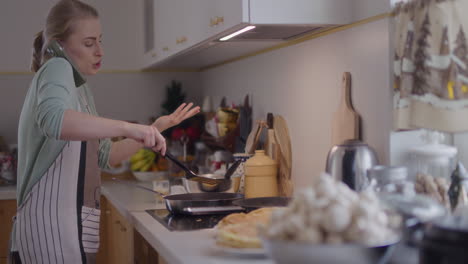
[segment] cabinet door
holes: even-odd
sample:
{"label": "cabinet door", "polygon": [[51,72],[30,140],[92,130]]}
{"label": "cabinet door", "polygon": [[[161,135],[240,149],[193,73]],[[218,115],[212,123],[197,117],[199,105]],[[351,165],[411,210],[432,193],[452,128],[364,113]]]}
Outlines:
{"label": "cabinet door", "polygon": [[0,259],[6,259],[7,255],[8,247],[8,242],[9,240],[13,222],[12,218],[16,215],[16,206],[17,208],[16,200],[0,200]]}
{"label": "cabinet door", "polygon": [[155,36],[157,45],[155,51],[160,55],[158,61],[166,58],[171,55],[175,53],[175,41],[177,34],[177,30],[180,26],[178,23],[177,5],[179,0],[156,0],[155,5],[156,9],[155,14]]}
{"label": "cabinet door", "polygon": [[[248,23],[248,15],[247,17],[248,11],[248,6],[242,3],[247,1],[240,0],[212,0],[214,7],[214,16],[218,18],[219,23],[215,29],[214,34],[217,34],[243,23]],[[246,15],[244,20],[243,16],[244,12]]]}
{"label": "cabinet door", "polygon": [[142,67],[144,68],[149,66],[153,64],[157,61],[157,54],[156,50],[157,46],[156,31],[156,23],[155,19],[156,11],[156,0],[142,0],[143,18],[143,28],[144,26],[143,34],[143,44]]}
{"label": "cabinet door", "polygon": [[109,231],[108,238],[112,240],[108,244],[109,263],[118,264],[129,264],[133,263],[134,259],[133,250],[133,228],[118,211],[114,207],[109,204],[111,211],[111,221],[107,222],[110,226],[108,230]]}
{"label": "cabinet door", "polygon": [[214,1],[212,0],[202,0],[194,1],[186,0],[185,3],[187,11],[187,17],[189,21],[188,26],[189,31],[188,33],[189,37],[193,44],[197,44],[213,36],[215,30],[214,28],[219,24],[215,15],[215,6],[213,5]]}
{"label": "cabinet door", "polygon": [[134,263],[137,264],[161,264],[163,263],[159,263],[159,255],[144,238],[139,233],[135,231],[134,234],[134,251],[135,259]]}
{"label": "cabinet door", "polygon": [[102,264],[109,263],[108,256],[110,239],[109,238],[108,222],[110,217],[111,212],[109,208],[107,199],[103,196],[101,196],[101,202],[100,206],[101,206],[100,229],[100,245],[98,253],[96,257],[96,263],[98,264]]}
{"label": "cabinet door", "polygon": [[190,13],[186,14],[190,21],[189,25],[191,38],[196,44],[206,40],[214,37],[224,31],[242,23],[243,1],[241,0],[205,0],[193,1],[185,0],[190,7]]}

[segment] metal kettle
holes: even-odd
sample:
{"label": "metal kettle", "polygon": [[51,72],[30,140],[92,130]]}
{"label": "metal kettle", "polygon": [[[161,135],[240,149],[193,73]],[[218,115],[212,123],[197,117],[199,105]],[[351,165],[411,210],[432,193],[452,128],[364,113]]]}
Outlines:
{"label": "metal kettle", "polygon": [[367,170],[378,164],[378,159],[375,151],[367,144],[361,141],[352,139],[354,140],[347,140],[340,144],[332,147],[327,156],[326,168],[326,172],[330,174],[334,179],[343,181],[345,183],[352,189],[359,192],[366,188],[370,182],[367,176]]}

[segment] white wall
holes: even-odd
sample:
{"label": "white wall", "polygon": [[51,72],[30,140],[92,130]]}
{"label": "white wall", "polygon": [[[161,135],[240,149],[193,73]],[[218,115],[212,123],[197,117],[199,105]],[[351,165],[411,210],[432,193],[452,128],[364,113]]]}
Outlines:
{"label": "white wall", "polygon": [[[103,40],[105,55],[103,62],[103,69],[137,69],[143,48],[142,36],[143,32],[142,1],[114,0],[110,1],[88,0],[83,2],[91,3],[98,11],[103,28]],[[33,40],[33,36],[45,27],[45,22],[48,11],[57,0],[36,0],[32,1],[22,0],[2,0],[0,4],[0,32],[1,38],[0,61],[0,71],[28,71],[29,67]]]}
{"label": "white wall", "polygon": [[331,118],[338,105],[341,94],[341,78],[344,70],[352,73],[352,96],[355,108],[362,115],[364,140],[377,150],[379,157],[384,164],[388,163],[389,141],[389,133],[391,129],[392,108],[391,101],[389,57],[389,29],[388,20],[384,19],[306,42],[213,69],[202,74],[202,83],[204,94],[219,96],[226,95],[229,101],[240,102],[246,93],[253,94],[254,118],[265,118],[267,111],[284,116],[288,123],[293,147],[293,176],[296,187],[309,183],[311,179],[324,170],[327,153],[331,146]]}
{"label": "white wall", "polygon": [[173,80],[181,81],[183,90],[187,94],[186,101],[199,103],[201,101],[200,97],[199,76],[195,73],[133,73],[131,74],[103,74],[97,75],[89,80],[95,99],[98,112],[101,116],[123,120],[130,120],[137,121],[141,123],[148,123],[151,117],[160,115],[162,110],[161,105],[166,97],[166,86]]}

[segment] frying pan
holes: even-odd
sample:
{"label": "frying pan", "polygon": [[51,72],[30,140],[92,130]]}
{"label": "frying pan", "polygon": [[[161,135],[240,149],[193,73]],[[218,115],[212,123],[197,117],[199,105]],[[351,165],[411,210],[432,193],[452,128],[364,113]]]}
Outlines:
{"label": "frying pan", "polygon": [[234,201],[233,204],[241,207],[245,208],[246,211],[250,211],[261,208],[266,207],[286,207],[291,199],[287,197],[257,197],[255,198],[239,199]]}
{"label": "frying pan", "polygon": [[245,210],[242,207],[233,205],[233,201],[244,198],[243,194],[235,193],[220,193],[216,192],[206,193],[191,193],[170,195],[166,195],[147,187],[127,181],[122,180],[115,178],[111,178],[114,180],[129,186],[135,187],[161,195],[165,201],[166,209],[172,214],[200,215],[205,214],[210,214],[232,212]]}

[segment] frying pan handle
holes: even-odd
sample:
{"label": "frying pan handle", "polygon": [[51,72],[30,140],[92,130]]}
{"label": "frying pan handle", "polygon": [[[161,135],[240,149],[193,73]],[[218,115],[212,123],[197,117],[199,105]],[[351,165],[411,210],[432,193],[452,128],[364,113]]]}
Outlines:
{"label": "frying pan handle", "polygon": [[232,175],[236,170],[242,161],[240,160],[236,160],[229,168],[226,172],[225,177],[225,179],[230,179]]}

